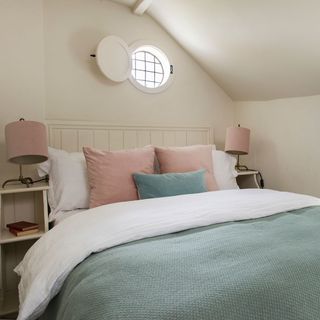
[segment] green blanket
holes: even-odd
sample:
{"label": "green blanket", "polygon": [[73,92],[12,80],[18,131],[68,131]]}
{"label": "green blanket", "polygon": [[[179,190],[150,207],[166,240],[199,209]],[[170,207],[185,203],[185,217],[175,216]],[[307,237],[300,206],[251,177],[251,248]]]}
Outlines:
{"label": "green blanket", "polygon": [[52,300],[41,319],[72,320],[112,320],[117,319],[126,320],[195,319],[243,320],[320,320],[320,206],[278,214],[270,217],[253,220],[220,224],[142,240],[123,245],[92,255],[74,269],[67,279],[59,295]]}

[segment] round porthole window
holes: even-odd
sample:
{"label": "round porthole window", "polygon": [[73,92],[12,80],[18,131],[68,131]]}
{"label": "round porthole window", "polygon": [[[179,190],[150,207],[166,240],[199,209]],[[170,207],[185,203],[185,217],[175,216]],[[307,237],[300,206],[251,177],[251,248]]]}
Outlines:
{"label": "round porthole window", "polygon": [[157,93],[162,91],[166,89],[172,80],[173,72],[173,67],[170,63],[168,57],[158,48],[152,45],[143,45],[137,46],[137,45],[131,48],[131,54],[132,66],[130,78],[129,78],[132,84],[142,91],[149,93]]}

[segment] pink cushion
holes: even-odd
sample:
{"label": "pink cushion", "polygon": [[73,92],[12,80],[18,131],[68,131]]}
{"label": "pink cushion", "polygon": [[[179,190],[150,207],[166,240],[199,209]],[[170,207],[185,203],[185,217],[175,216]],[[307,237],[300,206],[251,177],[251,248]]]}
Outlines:
{"label": "pink cushion", "polygon": [[158,147],[157,146],[156,151],[157,158],[159,162],[160,168],[160,173],[178,173],[191,171],[195,171],[201,169],[206,169],[206,182],[208,191],[214,191],[218,189],[213,173],[212,150],[212,145],[194,145],[196,146],[162,148]]}
{"label": "pink cushion", "polygon": [[90,189],[90,208],[96,207],[101,205],[124,201],[137,200],[138,198],[137,192],[132,174],[136,172],[141,172],[149,174],[154,172],[154,161],[155,155],[153,146],[149,146],[140,149],[136,149],[110,152],[98,150],[88,147],[84,147],[83,150],[87,164],[89,185]]}

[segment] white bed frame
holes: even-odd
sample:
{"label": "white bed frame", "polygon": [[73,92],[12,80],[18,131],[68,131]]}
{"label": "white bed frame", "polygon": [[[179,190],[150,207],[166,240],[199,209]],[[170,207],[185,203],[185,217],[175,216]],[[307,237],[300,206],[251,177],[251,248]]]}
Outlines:
{"label": "white bed frame", "polygon": [[185,146],[197,144],[214,144],[214,139],[213,128],[207,127],[194,127],[190,126],[182,127],[135,126],[114,126],[103,123],[70,121],[47,121],[49,142],[49,145],[55,148],[62,149],[70,152],[81,151],[83,146],[89,146],[105,150],[116,150],[142,147],[146,145],[167,146]]}

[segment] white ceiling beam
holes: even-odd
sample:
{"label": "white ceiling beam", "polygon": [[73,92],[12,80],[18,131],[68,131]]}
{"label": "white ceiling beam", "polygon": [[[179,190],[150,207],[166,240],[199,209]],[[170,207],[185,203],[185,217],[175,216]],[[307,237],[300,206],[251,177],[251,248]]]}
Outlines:
{"label": "white ceiling beam", "polygon": [[153,1],[154,0],[137,0],[133,8],[133,13],[137,15],[143,15],[148,9],[151,5]]}

